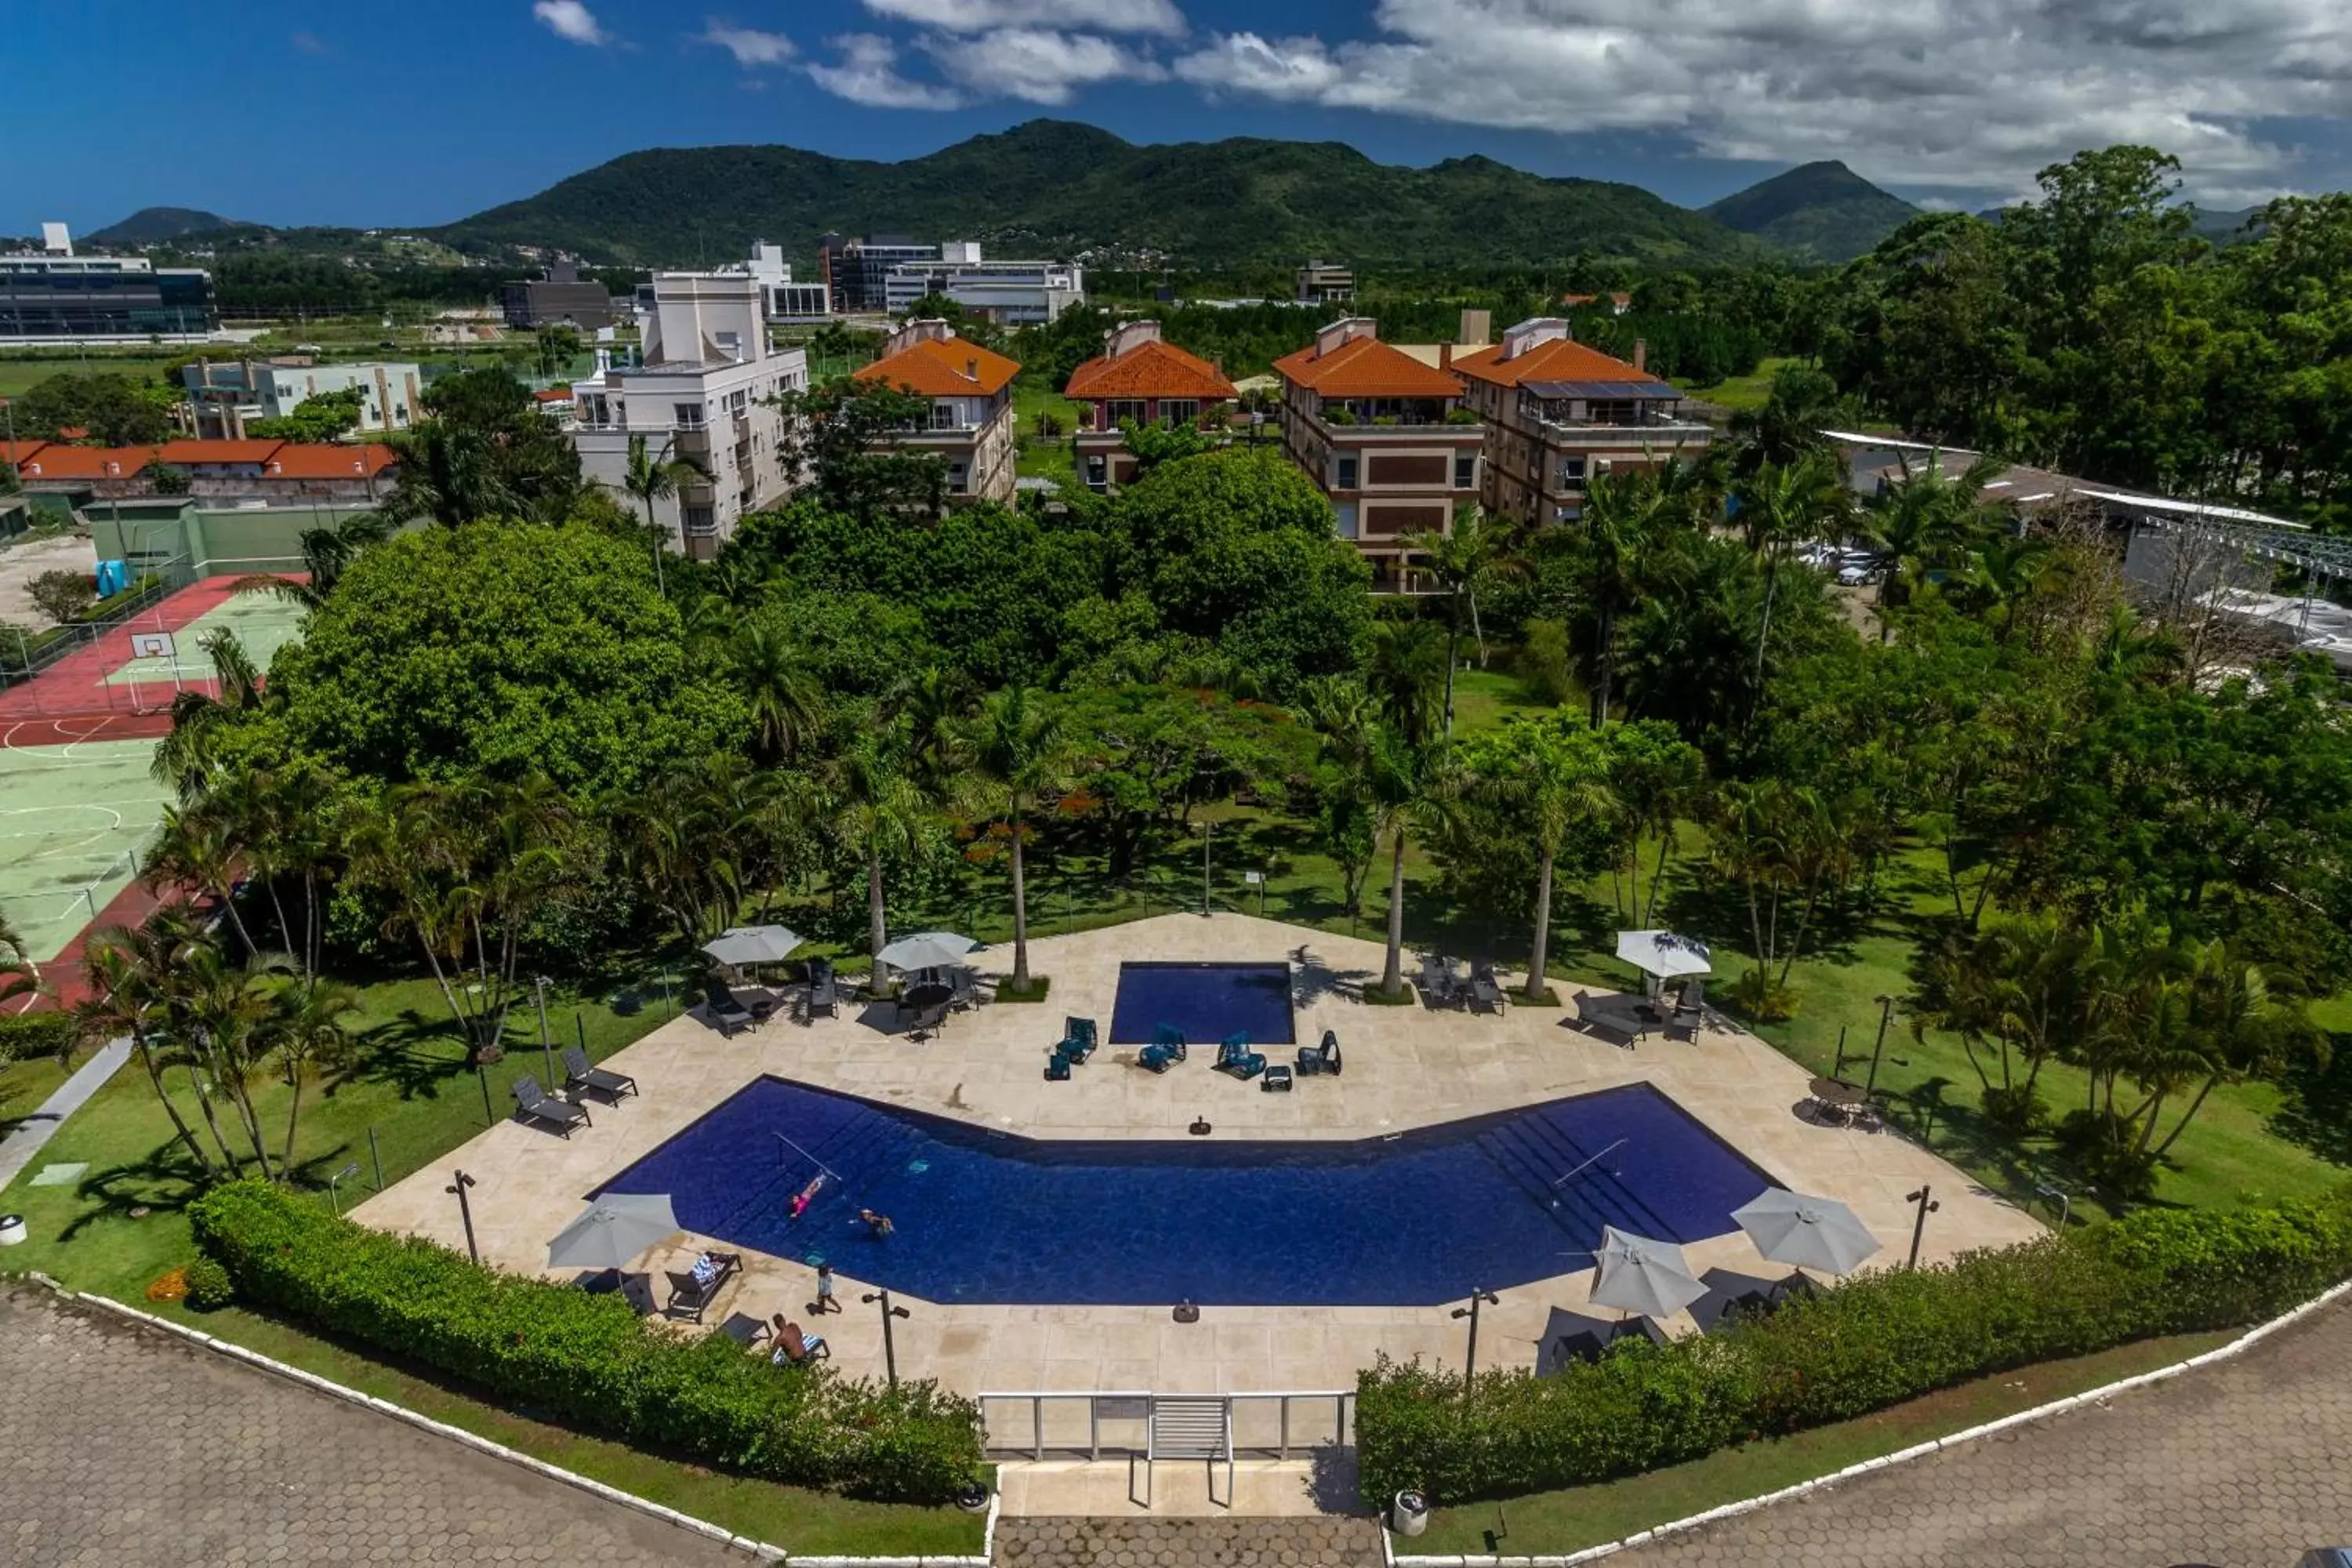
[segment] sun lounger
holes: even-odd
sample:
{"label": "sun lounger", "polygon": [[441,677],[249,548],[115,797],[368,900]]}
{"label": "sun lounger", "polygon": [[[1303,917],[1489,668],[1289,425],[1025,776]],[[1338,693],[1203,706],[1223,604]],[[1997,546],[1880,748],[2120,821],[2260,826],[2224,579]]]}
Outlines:
{"label": "sun lounger", "polygon": [[978,1002],[977,977],[974,971],[967,967],[958,966],[948,971],[947,979],[952,992],[950,1004],[956,1010],[969,1010],[976,1006]]}
{"label": "sun lounger", "polygon": [[593,1125],[584,1107],[548,1097],[535,1079],[527,1076],[514,1080],[511,1091],[518,1103],[520,1113],[527,1119],[550,1124],[567,1139],[573,1126]]}
{"label": "sun lounger", "polygon": [[1458,1005],[1455,994],[1455,977],[1450,966],[1437,955],[1424,955],[1422,960],[1421,989],[1425,1002],[1433,1007],[1449,1007]]}
{"label": "sun lounger", "polygon": [[1470,1004],[1474,1008],[1500,1014],[1505,1010],[1507,1000],[1491,960],[1479,960],[1473,963],[1470,978]]}
{"label": "sun lounger", "polygon": [[830,1017],[837,1015],[838,1005],[837,984],[831,960],[820,957],[809,960],[806,967],[807,980],[803,1007],[803,1023],[810,1022],[820,1016]]}
{"label": "sun lounger", "polygon": [[1068,1081],[1072,1076],[1072,1058],[1057,1049],[1050,1058],[1045,1067],[1044,1075],[1046,1081]]}
{"label": "sun lounger", "polygon": [[1339,1041],[1335,1031],[1326,1029],[1318,1045],[1299,1047],[1297,1057],[1296,1070],[1298,1076],[1337,1075],[1341,1069],[1341,1059]]}
{"label": "sun lounger", "polygon": [[705,1312],[740,1268],[740,1255],[734,1253],[713,1253],[712,1257],[719,1267],[708,1283],[698,1281],[690,1271],[666,1270],[672,1295],[665,1314],[699,1323]]}
{"label": "sun lounger", "polygon": [[1579,1028],[1608,1043],[1631,1049],[1637,1043],[1638,1036],[1626,1028],[1612,1016],[1600,1008],[1588,993],[1580,991],[1575,994],[1574,1000]]}
{"label": "sun lounger", "polygon": [[1171,1066],[1188,1059],[1188,1044],[1183,1035],[1171,1025],[1161,1024],[1156,1029],[1154,1042],[1139,1052],[1138,1064],[1157,1074],[1165,1073]]}
{"label": "sun lounger", "polygon": [[1249,1050],[1249,1041],[1245,1033],[1236,1032],[1221,1042],[1215,1070],[1231,1072],[1245,1080],[1265,1071],[1266,1064],[1265,1055]]}
{"label": "sun lounger", "polygon": [[787,1324],[783,1332],[776,1335],[776,1348],[774,1355],[781,1364],[798,1366],[807,1364],[813,1361],[831,1359],[830,1346],[822,1336],[804,1336],[796,1324]]}
{"label": "sun lounger", "polygon": [[730,990],[715,975],[705,982],[705,1005],[709,1019],[723,1036],[730,1036],[740,1028],[751,1026],[754,1021],[752,1013],[735,999]]}
{"label": "sun lounger", "polygon": [[567,1088],[578,1091],[592,1091],[604,1094],[613,1100],[639,1092],[634,1078],[593,1066],[584,1051],[576,1046],[563,1049],[562,1056],[567,1075]]}
{"label": "sun lounger", "polygon": [[1094,1053],[1097,1047],[1097,1034],[1094,1020],[1074,1017],[1066,1018],[1065,1034],[1055,1050],[1075,1065],[1083,1065]]}

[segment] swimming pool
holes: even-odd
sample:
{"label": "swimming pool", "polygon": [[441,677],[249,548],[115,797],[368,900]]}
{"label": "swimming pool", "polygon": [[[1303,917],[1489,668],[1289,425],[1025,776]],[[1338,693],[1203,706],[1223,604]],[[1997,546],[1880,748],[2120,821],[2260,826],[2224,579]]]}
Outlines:
{"label": "swimming pool", "polygon": [[1236,1031],[1245,1034],[1254,1046],[1295,1044],[1289,972],[1286,963],[1123,963],[1120,968],[1108,1043],[1137,1045],[1151,1043],[1160,1024],[1174,1025],[1194,1046],[1213,1045]]}
{"label": "swimming pool", "polygon": [[[1584,1268],[1604,1223],[1664,1240],[1694,1241],[1736,1229],[1729,1214],[1773,1184],[1654,1088],[1641,1084],[1370,1141],[1063,1142],[1027,1139],[771,1078],[761,1078],[605,1184],[604,1191],[668,1194],[688,1229],[942,1302],[984,1304],[1426,1305]],[[789,1204],[821,1166],[831,1174],[800,1219]],[[892,1216],[895,1234],[876,1240],[857,1220],[863,1206]]]}

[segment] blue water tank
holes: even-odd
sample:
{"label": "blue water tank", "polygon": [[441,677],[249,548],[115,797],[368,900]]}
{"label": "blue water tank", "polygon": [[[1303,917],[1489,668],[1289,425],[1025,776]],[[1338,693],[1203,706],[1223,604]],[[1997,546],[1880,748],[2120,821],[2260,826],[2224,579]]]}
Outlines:
{"label": "blue water tank", "polygon": [[95,574],[95,585],[100,597],[106,597],[122,592],[130,586],[131,578],[126,561],[118,559],[99,561]]}

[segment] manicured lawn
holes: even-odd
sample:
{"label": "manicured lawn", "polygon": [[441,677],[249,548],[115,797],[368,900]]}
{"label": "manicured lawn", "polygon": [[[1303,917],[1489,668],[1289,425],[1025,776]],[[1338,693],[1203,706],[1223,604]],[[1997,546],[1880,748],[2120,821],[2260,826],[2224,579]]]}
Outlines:
{"label": "manicured lawn", "polygon": [[1731,378],[1710,386],[1685,388],[1689,395],[1735,411],[1753,411],[1762,408],[1769,398],[1773,375],[1781,366],[1798,362],[1792,358],[1779,357],[1762,359],[1755,374]]}
{"label": "manicured lawn", "polygon": [[30,358],[18,355],[0,355],[0,396],[17,396],[54,375],[64,374],[121,374],[139,379],[160,376],[168,359],[150,353],[128,353],[94,349],[84,354],[56,358]]}
{"label": "manicured lawn", "polygon": [[[1078,405],[1068,401],[1039,375],[1024,374],[1013,382],[1013,403],[1020,448],[1017,468],[1020,476],[1075,480],[1075,461],[1069,436],[1077,423]],[[1036,435],[1036,417],[1041,413],[1051,413],[1061,420],[1064,435],[1049,439]]]}
{"label": "manicured lawn", "polygon": [[1984,1378],[1849,1422],[1726,1450],[1693,1462],[1609,1483],[1434,1510],[1423,1537],[1395,1542],[1401,1552],[1438,1554],[1492,1552],[1523,1555],[1570,1552],[1757,1495],[1835,1472],[1843,1468],[2200,1354],[2231,1337],[2214,1332],[2152,1340],[2076,1359],[2045,1363]]}

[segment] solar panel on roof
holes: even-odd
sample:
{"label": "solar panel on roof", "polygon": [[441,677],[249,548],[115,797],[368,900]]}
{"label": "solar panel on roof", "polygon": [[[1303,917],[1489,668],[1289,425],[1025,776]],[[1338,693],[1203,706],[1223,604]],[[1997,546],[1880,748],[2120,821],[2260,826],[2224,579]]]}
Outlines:
{"label": "solar panel on roof", "polygon": [[1575,381],[1531,382],[1522,383],[1523,390],[1547,399],[1628,400],[1678,400],[1682,394],[1669,384],[1654,381]]}

